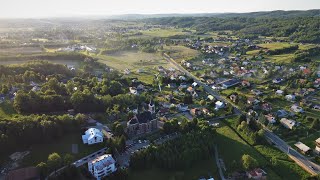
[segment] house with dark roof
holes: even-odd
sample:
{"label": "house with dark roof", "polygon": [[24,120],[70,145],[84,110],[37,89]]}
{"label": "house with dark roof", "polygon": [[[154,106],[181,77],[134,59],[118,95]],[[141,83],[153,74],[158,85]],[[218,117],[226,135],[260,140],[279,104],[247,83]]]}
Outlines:
{"label": "house with dark roof", "polygon": [[158,120],[155,113],[154,113],[150,111],[146,111],[137,114],[127,122],[127,128],[126,130],[128,135],[132,137],[132,136],[149,133],[157,129]]}

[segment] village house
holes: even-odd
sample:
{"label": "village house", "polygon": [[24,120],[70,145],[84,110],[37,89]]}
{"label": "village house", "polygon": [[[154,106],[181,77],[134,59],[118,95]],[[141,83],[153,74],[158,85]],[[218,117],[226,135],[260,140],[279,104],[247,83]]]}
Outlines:
{"label": "village house", "polygon": [[215,110],[218,110],[224,108],[225,106],[224,102],[220,101],[216,101],[218,102],[215,102]]}
{"label": "village house", "polygon": [[99,180],[104,177],[109,175],[117,170],[116,166],[116,162],[113,158],[111,154],[105,154],[103,155],[98,157],[88,162],[88,169],[91,174],[98,180]]}
{"label": "village house", "polygon": [[315,151],[319,156],[320,152],[320,138],[319,138],[315,140],[316,145],[315,150]]}
{"label": "village house", "polygon": [[284,92],[283,90],[278,90],[274,93],[277,95],[278,95],[282,96]]}
{"label": "village house", "polygon": [[269,114],[267,115],[265,115],[266,120],[270,123],[268,124],[274,124],[276,121],[275,117],[273,115]]}
{"label": "village house", "polygon": [[289,94],[285,96],[285,99],[288,101],[295,101],[295,95]]}
{"label": "village house", "polygon": [[134,87],[129,87],[129,89],[130,93],[134,95],[138,95],[138,92],[136,88]]}
{"label": "village house", "polygon": [[270,103],[264,102],[264,104],[263,102],[261,106],[262,110],[267,111],[271,111],[272,109],[272,107]]}
{"label": "village house", "polygon": [[282,118],[285,117],[289,116],[289,112],[288,112],[285,110],[278,110],[276,113],[278,117]]}
{"label": "village house", "polygon": [[194,91],[194,88],[191,86],[187,88],[187,91],[191,93],[195,92]]}
{"label": "village house", "polygon": [[253,97],[249,97],[248,99],[247,97],[247,103],[250,104],[257,104],[261,102],[257,99]]}
{"label": "village house", "polygon": [[200,109],[196,108],[192,108],[191,110],[190,108],[190,114],[193,116],[200,116],[202,113]]}
{"label": "village house", "polygon": [[250,179],[263,180],[267,179],[267,173],[263,170],[259,168],[257,168],[253,170],[247,172],[247,177]]}
{"label": "village house", "polygon": [[188,105],[182,104],[181,103],[176,106],[177,108],[180,112],[184,112],[188,111]]}
{"label": "village house", "polygon": [[177,87],[178,86],[174,83],[169,83],[168,86],[168,88],[172,88],[172,89]]}
{"label": "village house", "polygon": [[225,81],[222,83],[222,87],[226,89],[230,87],[234,86],[240,83],[239,80],[235,79],[232,79]]}
{"label": "village house", "polygon": [[304,112],[302,108],[299,106],[295,104],[293,105],[292,105],[290,109],[294,112],[299,113],[300,113]]}
{"label": "village house", "polygon": [[309,154],[311,151],[311,149],[307,146],[301,142],[298,142],[294,144],[299,150],[301,152],[304,154]]}
{"label": "village house", "polygon": [[237,95],[233,94],[231,95],[230,95],[229,99],[233,102],[235,103],[237,99]]}
{"label": "village house", "polygon": [[104,134],[98,129],[94,128],[90,128],[84,133],[86,134],[82,135],[82,140],[84,144],[88,144],[89,145],[103,142],[104,136]]}
{"label": "village house", "polygon": [[241,83],[243,87],[250,87],[250,85],[251,85],[249,81],[243,80]]}
{"label": "village house", "polygon": [[292,130],[295,125],[296,127],[296,121],[287,119],[288,118],[282,118],[280,121],[281,124],[285,127]]}
{"label": "village house", "polygon": [[280,78],[275,78],[277,79],[273,79],[272,82],[276,84],[278,84],[282,82],[284,80]]}

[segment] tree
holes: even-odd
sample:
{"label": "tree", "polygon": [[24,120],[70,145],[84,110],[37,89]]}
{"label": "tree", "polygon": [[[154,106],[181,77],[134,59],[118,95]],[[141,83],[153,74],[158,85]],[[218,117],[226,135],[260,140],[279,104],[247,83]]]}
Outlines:
{"label": "tree", "polygon": [[47,177],[48,171],[48,167],[46,163],[42,162],[41,162],[36,166],[39,171],[40,175],[40,176],[41,179],[45,179],[46,175]]}
{"label": "tree", "polygon": [[63,164],[66,165],[70,165],[74,160],[74,156],[70,154],[65,154],[63,158]]}
{"label": "tree", "polygon": [[62,161],[62,160],[59,154],[57,153],[53,153],[49,155],[48,158],[47,162],[49,169],[53,169],[55,172],[60,165],[61,167]]}
{"label": "tree", "polygon": [[251,155],[244,154],[242,157],[242,164],[245,170],[249,170],[258,166],[258,164],[257,160],[250,156]]}
{"label": "tree", "polygon": [[183,103],[186,104],[192,104],[193,100],[192,102],[192,96],[189,94],[188,94],[184,96],[183,99]]}

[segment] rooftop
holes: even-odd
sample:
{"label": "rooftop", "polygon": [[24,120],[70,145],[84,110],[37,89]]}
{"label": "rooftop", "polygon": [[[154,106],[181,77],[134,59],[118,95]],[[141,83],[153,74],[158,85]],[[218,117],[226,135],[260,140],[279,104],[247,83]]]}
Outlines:
{"label": "rooftop", "polygon": [[103,168],[115,163],[115,161],[112,156],[111,154],[107,154],[100,156],[95,159],[91,161],[92,165],[96,168],[94,169],[100,170],[104,169]]}

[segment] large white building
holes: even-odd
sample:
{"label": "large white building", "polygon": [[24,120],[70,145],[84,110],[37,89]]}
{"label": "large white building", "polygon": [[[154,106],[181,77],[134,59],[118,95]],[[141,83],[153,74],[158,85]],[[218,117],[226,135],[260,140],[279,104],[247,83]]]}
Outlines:
{"label": "large white building", "polygon": [[113,158],[111,154],[107,154],[100,156],[93,160],[88,162],[88,169],[94,177],[98,180],[99,180],[103,177],[107,176],[116,171],[117,169],[115,165],[116,161]]}
{"label": "large white building", "polygon": [[103,134],[99,129],[94,128],[90,128],[84,133],[86,134],[82,135],[82,139],[84,144],[89,144],[89,145],[103,142],[104,135]]}

